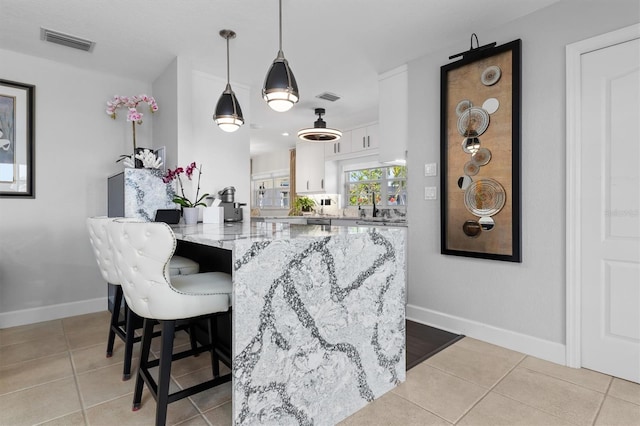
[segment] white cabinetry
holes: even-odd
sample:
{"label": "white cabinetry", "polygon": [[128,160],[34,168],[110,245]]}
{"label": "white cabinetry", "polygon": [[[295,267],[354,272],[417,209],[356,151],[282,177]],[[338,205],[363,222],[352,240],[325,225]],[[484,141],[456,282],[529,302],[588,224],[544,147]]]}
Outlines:
{"label": "white cabinetry", "polygon": [[320,193],[325,192],[325,144],[313,142],[301,142],[296,144],[296,193]]}
{"label": "white cabinetry", "polygon": [[377,149],[379,145],[379,135],[378,124],[358,128],[351,130],[351,152],[359,152]]}
{"label": "white cabinetry", "polygon": [[407,66],[403,65],[379,76],[379,161],[387,163],[401,163],[406,160],[406,153],[408,142],[408,79]]}
{"label": "white cabinetry", "polygon": [[352,134],[349,130],[345,132],[343,132],[342,137],[338,141],[330,143],[324,143],[325,147],[325,159],[327,160],[338,159],[343,156],[351,152]]}

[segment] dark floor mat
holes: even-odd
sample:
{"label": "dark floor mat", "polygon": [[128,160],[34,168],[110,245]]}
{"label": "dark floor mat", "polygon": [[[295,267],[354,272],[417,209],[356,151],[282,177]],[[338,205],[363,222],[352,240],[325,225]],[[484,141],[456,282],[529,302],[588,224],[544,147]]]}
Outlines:
{"label": "dark floor mat", "polygon": [[464,337],[464,335],[460,335],[441,330],[430,326],[407,320],[406,323],[406,369],[408,370]]}

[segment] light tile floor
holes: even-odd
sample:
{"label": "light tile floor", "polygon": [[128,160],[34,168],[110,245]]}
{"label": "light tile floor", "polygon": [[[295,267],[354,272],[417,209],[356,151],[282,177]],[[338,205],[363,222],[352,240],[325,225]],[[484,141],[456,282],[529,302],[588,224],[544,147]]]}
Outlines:
{"label": "light tile floor", "polygon": [[[473,339],[464,338],[409,371],[405,382],[341,423],[342,426],[361,425],[640,425],[640,385],[584,369],[571,369]],[[113,358],[105,358],[105,351],[109,314],[104,312],[0,330],[0,425],[141,425],[154,424],[155,402],[145,389],[142,410],[131,412],[133,381],[121,381],[123,344],[117,338]],[[168,424],[191,425],[231,425],[231,386],[227,384],[169,405]],[[203,353],[200,357],[186,359],[173,364],[172,387],[188,386],[210,375],[209,356]],[[178,333],[175,344],[186,347],[189,339],[185,333]]]}

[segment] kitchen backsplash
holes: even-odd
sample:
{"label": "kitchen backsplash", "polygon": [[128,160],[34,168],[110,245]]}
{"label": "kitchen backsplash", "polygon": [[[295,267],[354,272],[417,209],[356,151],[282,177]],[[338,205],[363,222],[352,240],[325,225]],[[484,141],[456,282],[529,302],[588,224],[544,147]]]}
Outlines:
{"label": "kitchen backsplash", "polygon": [[342,213],[342,209],[340,209],[341,194],[311,194],[307,196],[315,201],[314,211],[319,214],[340,216]]}
{"label": "kitchen backsplash", "polygon": [[[355,206],[351,207],[342,208],[342,196],[339,194],[311,194],[307,196],[315,201],[314,213],[325,215],[343,217],[361,217],[364,213],[364,217],[372,217],[372,207],[364,207],[361,209]],[[402,218],[406,217],[406,210],[402,208],[378,208],[378,217],[384,217],[392,219],[397,218]]]}

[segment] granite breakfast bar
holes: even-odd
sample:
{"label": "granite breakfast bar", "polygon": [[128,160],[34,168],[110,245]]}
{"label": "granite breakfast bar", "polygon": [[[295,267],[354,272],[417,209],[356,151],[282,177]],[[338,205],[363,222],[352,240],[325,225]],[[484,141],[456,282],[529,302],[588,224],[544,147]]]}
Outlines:
{"label": "granite breakfast bar", "polygon": [[174,225],[177,240],[231,251],[233,281],[234,285],[232,322],[233,424],[310,425],[332,425],[347,417],[405,380],[405,350],[406,228],[334,227],[261,223]]}

